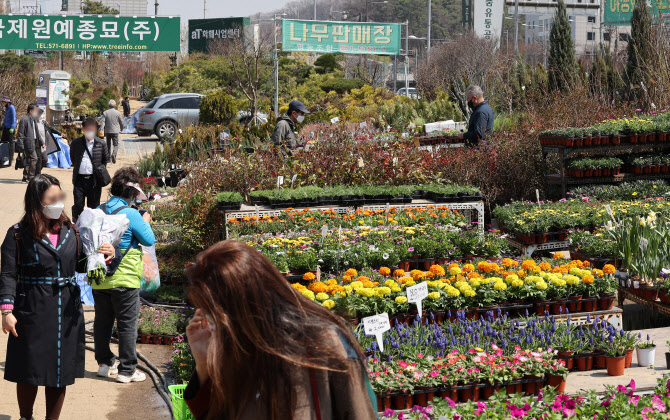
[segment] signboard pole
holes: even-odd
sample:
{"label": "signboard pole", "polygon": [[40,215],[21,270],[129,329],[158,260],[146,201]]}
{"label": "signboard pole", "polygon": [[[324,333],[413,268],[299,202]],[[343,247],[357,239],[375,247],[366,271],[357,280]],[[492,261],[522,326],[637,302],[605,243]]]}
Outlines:
{"label": "signboard pole", "polygon": [[274,37],[274,79],[275,89],[274,108],[275,118],[279,118],[278,97],[279,93],[278,78],[278,57],[277,34],[277,15],[276,15],[273,23]]}
{"label": "signboard pole", "polygon": [[409,69],[408,65],[409,55],[409,22],[407,19],[405,23],[406,31],[406,38],[405,61],[405,94],[408,98],[409,96],[409,84],[408,80],[409,72],[408,74]]}

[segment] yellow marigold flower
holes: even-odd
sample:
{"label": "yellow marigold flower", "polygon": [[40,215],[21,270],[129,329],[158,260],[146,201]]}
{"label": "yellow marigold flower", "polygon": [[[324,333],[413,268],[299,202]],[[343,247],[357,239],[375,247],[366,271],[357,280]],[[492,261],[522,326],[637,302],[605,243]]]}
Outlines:
{"label": "yellow marigold flower", "polygon": [[554,252],[553,259],[563,259],[564,257],[563,253],[559,252],[556,252],[555,254]]}
{"label": "yellow marigold flower", "polygon": [[518,279],[511,282],[512,287],[519,288],[523,286],[524,282],[522,280],[518,280]]}
{"label": "yellow marigold flower", "polygon": [[454,276],[461,274],[462,271],[461,270],[459,267],[453,267],[449,269],[451,275]]}
{"label": "yellow marigold flower", "polygon": [[405,271],[401,269],[396,269],[395,271],[394,269],[393,276],[396,278],[400,278],[405,276]]}
{"label": "yellow marigold flower", "polygon": [[478,279],[471,279],[470,278],[469,283],[471,287],[476,287],[480,286],[481,283],[480,282]]}
{"label": "yellow marigold flower", "polygon": [[416,284],[414,280],[410,280],[405,283],[405,286],[409,287],[414,285]]}
{"label": "yellow marigold flower", "polygon": [[385,281],[384,285],[388,287],[392,287],[397,284],[396,283],[394,280],[389,280],[391,279]]}
{"label": "yellow marigold flower", "polygon": [[390,268],[386,267],[381,267],[379,271],[379,274],[383,276],[387,276],[391,274],[391,272]]}
{"label": "yellow marigold flower", "polygon": [[363,288],[364,288],[363,283],[359,281],[354,281],[353,283],[352,281],[350,285],[353,290],[357,290]]}
{"label": "yellow marigold flower", "polygon": [[432,273],[437,276],[441,276],[440,277],[445,275],[445,271],[444,268],[438,265],[432,265],[429,270]]}
{"label": "yellow marigold flower", "polygon": [[322,306],[328,309],[332,309],[335,305],[335,303],[333,300],[327,299],[329,300],[325,300],[322,304]]}
{"label": "yellow marigold flower", "polygon": [[521,266],[523,270],[530,270],[534,268],[536,265],[535,261],[531,260],[525,260],[525,262],[524,260]]}
{"label": "yellow marigold flower", "polygon": [[492,278],[481,278],[483,279],[479,279],[479,281],[481,285],[485,285],[489,284],[492,280]]}
{"label": "yellow marigold flower", "polygon": [[407,301],[407,297],[403,296],[397,296],[395,299],[395,303],[400,304],[405,304]]}
{"label": "yellow marigold flower", "polygon": [[433,300],[438,300],[440,297],[440,293],[438,292],[432,292],[428,294],[428,298],[432,299]]}
{"label": "yellow marigold flower", "polygon": [[447,295],[451,297],[456,297],[460,296],[460,291],[457,289],[453,287],[448,287],[446,290]]}
{"label": "yellow marigold flower", "polygon": [[345,274],[353,278],[358,276],[358,271],[352,268],[346,271]]}
{"label": "yellow marigold flower", "polygon": [[453,268],[458,267],[458,264],[456,263],[453,263],[449,264],[447,268],[450,270]]}
{"label": "yellow marigold flower", "polygon": [[427,281],[427,285],[430,287],[437,287],[438,283],[438,281],[434,280],[436,281]]}
{"label": "yellow marigold flower", "polygon": [[535,284],[537,289],[540,290],[546,290],[548,286],[544,281],[540,281]]}
{"label": "yellow marigold flower", "polygon": [[352,278],[351,276],[344,275],[342,279],[343,283],[347,283],[351,282]]}
{"label": "yellow marigold flower", "polygon": [[354,290],[352,286],[348,285],[343,287],[344,291],[348,294],[352,293],[353,289]]}
{"label": "yellow marigold flower", "polygon": [[462,292],[465,297],[473,297],[477,294],[471,289],[467,289]]}
{"label": "yellow marigold flower", "polygon": [[463,271],[467,273],[470,272],[474,271],[475,269],[474,265],[470,264],[464,264],[462,268]]}
{"label": "yellow marigold flower", "polygon": [[391,289],[388,287],[379,287],[374,289],[376,297],[383,297],[388,295],[391,293]]}
{"label": "yellow marigold flower", "polygon": [[356,294],[369,298],[373,297],[375,295],[375,291],[372,289],[365,288],[361,288],[357,290],[356,289]]}
{"label": "yellow marigold flower", "polygon": [[612,265],[610,264],[606,264],[603,268],[603,272],[606,274],[610,275],[615,273],[616,272],[616,268]]}
{"label": "yellow marigold flower", "polygon": [[594,281],[594,276],[592,275],[586,275],[582,278],[582,282],[586,284],[592,284]]}
{"label": "yellow marigold flower", "polygon": [[399,286],[395,285],[393,286],[391,286],[391,290],[394,294],[395,293],[401,292],[401,288]]}
{"label": "yellow marigold flower", "polygon": [[316,295],[316,299],[320,301],[323,301],[329,299],[329,295],[326,293],[317,293]]}
{"label": "yellow marigold flower", "polygon": [[315,279],[317,277],[312,272],[308,272],[303,275],[303,280],[307,281],[311,281]]}
{"label": "yellow marigold flower", "polygon": [[295,283],[291,285],[293,288],[300,291],[301,290],[306,290],[306,287],[299,283]]}
{"label": "yellow marigold flower", "polygon": [[398,279],[398,283],[402,284],[406,284],[408,281],[412,281],[413,279],[410,277],[403,277]]}
{"label": "yellow marigold flower", "polygon": [[308,290],[304,289],[306,290],[300,290],[300,293],[304,296],[313,301],[315,300],[315,295],[312,291]]}

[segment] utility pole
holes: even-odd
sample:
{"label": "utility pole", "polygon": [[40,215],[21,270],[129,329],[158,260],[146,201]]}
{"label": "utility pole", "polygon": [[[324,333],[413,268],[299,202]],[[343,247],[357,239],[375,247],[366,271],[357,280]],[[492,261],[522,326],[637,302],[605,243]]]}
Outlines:
{"label": "utility pole", "polygon": [[314,5],[313,9],[314,11],[314,15],[313,19],[316,20],[317,18],[317,11],[316,0],[314,0]]}
{"label": "utility pole", "polygon": [[203,19],[206,18],[206,9],[207,11],[206,6],[207,0],[203,0]]}
{"label": "utility pole", "polygon": [[63,64],[62,51],[59,51],[59,70],[63,71]]}
{"label": "utility pole", "polygon": [[428,0],[428,14],[427,35],[427,53],[428,57],[430,55],[431,43],[431,31],[432,9],[432,0]]}
{"label": "utility pole", "polygon": [[519,0],[515,0],[514,24],[515,26],[514,31],[514,49],[515,55],[518,51],[518,17],[519,15],[518,10],[519,4]]}
{"label": "utility pole", "polygon": [[408,64],[409,58],[408,53],[409,55],[409,22],[407,19],[405,23],[406,29],[406,39],[405,62],[405,95],[409,97],[409,84],[408,80],[409,70]]}
{"label": "utility pole", "polygon": [[155,16],[158,16],[158,10],[159,4],[158,0],[155,0],[155,5],[154,3],[155,9]]}
{"label": "utility pole", "polygon": [[278,84],[278,59],[277,36],[277,15],[275,15],[273,26],[274,32],[274,71],[275,93],[274,104],[275,118],[279,118],[278,99],[278,93],[279,89]]}

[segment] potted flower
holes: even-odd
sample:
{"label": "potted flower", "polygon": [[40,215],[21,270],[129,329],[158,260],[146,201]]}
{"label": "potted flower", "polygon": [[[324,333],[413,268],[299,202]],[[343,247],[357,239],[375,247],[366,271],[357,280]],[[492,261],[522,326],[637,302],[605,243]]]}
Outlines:
{"label": "potted flower", "polygon": [[598,293],[596,285],[594,276],[590,274],[586,274],[582,279],[582,296],[584,301],[582,303],[582,310],[586,312],[591,312],[597,310],[598,299],[597,295]]}
{"label": "potted flower", "polygon": [[574,351],[579,348],[579,342],[572,330],[573,327],[566,325],[562,332],[559,336],[555,338],[556,347],[558,351],[557,355],[565,357],[565,365],[568,370],[572,370],[574,363],[574,359],[571,357],[574,355]]}
{"label": "potted flower", "polygon": [[610,346],[606,350],[606,362],[607,372],[609,376],[622,376],[624,373],[626,353],[626,349],[620,345],[618,345],[613,336],[609,336]]}
{"label": "potted flower", "polygon": [[[665,352],[666,364],[666,369],[670,369],[670,351],[667,351]],[[668,347],[668,350],[670,350],[670,340],[669,340],[667,341],[666,342],[666,347]]]}
{"label": "potted flower", "polygon": [[[645,367],[654,365],[656,346],[647,334],[646,341],[639,343],[636,350],[637,354],[638,365]],[[638,339],[641,339],[641,333],[638,334]]]}
{"label": "potted flower", "polygon": [[555,392],[559,393],[563,393],[565,389],[566,381],[567,376],[569,372],[565,365],[563,360],[551,360],[547,373],[548,379],[547,383],[550,387],[554,388]]}

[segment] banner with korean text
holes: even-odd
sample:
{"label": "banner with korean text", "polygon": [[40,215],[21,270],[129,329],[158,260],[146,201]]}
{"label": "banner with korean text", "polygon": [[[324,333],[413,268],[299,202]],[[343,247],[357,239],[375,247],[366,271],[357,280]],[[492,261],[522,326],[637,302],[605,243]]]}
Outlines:
{"label": "banner with korean text", "polygon": [[490,40],[496,40],[499,47],[502,29],[504,6],[505,0],[474,0],[474,16],[473,23],[474,31],[477,36]]}
{"label": "banner with korean text", "polygon": [[364,54],[391,55],[400,55],[401,41],[401,23],[342,22],[303,20],[294,20],[284,19],[282,27],[282,51],[329,53]]}
{"label": "banner with korean text", "polygon": [[[604,24],[608,26],[630,26],[634,7],[635,5],[635,0],[605,0],[604,9]],[[646,3],[651,6],[650,12],[654,18],[658,18],[662,24],[667,24],[670,19],[670,0],[651,0]]]}
{"label": "banner with korean text", "polygon": [[119,17],[112,15],[84,15],[80,16],[60,15],[6,15],[0,15],[0,49],[19,50],[63,50],[86,51],[180,51],[180,17]]}

